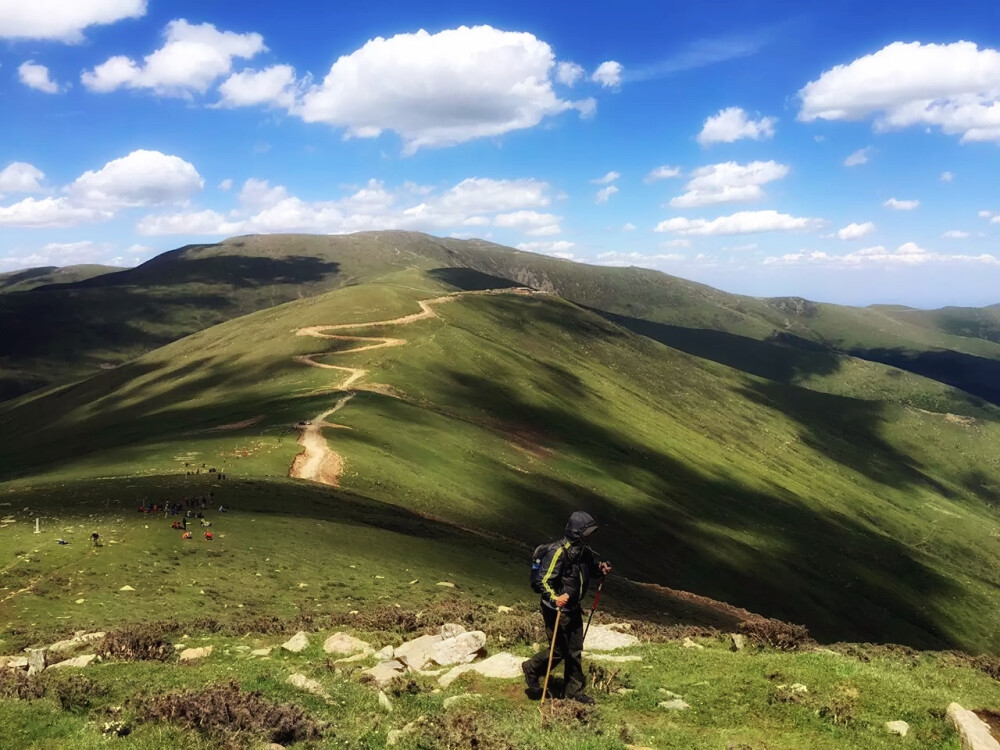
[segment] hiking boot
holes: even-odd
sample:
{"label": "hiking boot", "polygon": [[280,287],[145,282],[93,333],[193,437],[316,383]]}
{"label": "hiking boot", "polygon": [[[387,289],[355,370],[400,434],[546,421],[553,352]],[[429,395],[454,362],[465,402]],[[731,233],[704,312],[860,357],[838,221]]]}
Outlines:
{"label": "hiking boot", "polygon": [[596,703],[595,699],[587,695],[581,693],[575,696],[571,699],[585,705],[593,705]]}
{"label": "hiking boot", "polygon": [[537,700],[541,698],[542,694],[542,687],[539,683],[537,676],[530,670],[530,660],[523,662],[521,666],[527,687],[526,692],[529,698],[533,700]]}

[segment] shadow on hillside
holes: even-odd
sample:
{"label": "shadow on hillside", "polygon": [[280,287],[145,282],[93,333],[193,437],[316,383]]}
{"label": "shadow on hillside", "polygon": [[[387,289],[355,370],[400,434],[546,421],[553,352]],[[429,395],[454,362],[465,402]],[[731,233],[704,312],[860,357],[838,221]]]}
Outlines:
{"label": "shadow on hillside", "polygon": [[957,388],[991,403],[1000,405],[1000,360],[993,359],[947,350],[919,352],[908,351],[900,348],[854,348],[846,351],[852,356],[888,365],[920,375]]}
{"label": "shadow on hillside", "polygon": [[459,268],[438,268],[427,271],[427,275],[434,279],[442,282],[462,291],[482,291],[492,289],[503,289],[524,286],[514,281],[467,268]]}
{"label": "shadow on hillside", "polygon": [[510,510],[507,533],[529,541],[556,534],[570,511],[586,507],[607,526],[595,544],[618,563],[622,573],[630,578],[669,585],[732,603],[767,615],[804,623],[821,639],[891,641],[930,649],[958,645],[946,634],[948,615],[933,605],[960,592],[950,581],[916,559],[912,550],[856,519],[805,507],[797,497],[778,487],[769,494],[747,488],[736,476],[705,475],[692,467],[589,418],[586,404],[572,411],[525,402],[516,391],[494,381],[449,370],[440,374],[451,400],[463,400],[513,431],[528,429],[546,438],[546,446],[564,461],[578,455],[585,463],[584,472],[612,477],[646,496],[627,501],[606,496],[594,487],[540,475],[520,478],[497,463],[492,470],[508,478],[501,492]]}
{"label": "shadow on hillside", "polygon": [[762,341],[722,331],[675,326],[601,311],[592,311],[629,330],[689,354],[703,358],[764,378],[784,383],[792,383],[803,376],[832,374],[840,368],[839,356],[820,345],[797,337],[785,335],[776,336],[769,341]]}

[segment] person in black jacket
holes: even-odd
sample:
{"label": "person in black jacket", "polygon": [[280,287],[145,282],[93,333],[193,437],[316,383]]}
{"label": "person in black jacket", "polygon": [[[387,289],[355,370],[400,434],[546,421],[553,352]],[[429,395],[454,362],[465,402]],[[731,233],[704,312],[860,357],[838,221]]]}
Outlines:
{"label": "person in black jacket", "polygon": [[[587,591],[591,578],[606,575],[612,569],[609,563],[599,561],[594,551],[587,546],[588,539],[598,527],[593,518],[585,512],[577,511],[572,514],[566,527],[565,537],[552,547],[542,560],[543,575],[542,580],[541,610],[548,640],[551,645],[558,607],[562,610],[552,663],[554,669],[561,661],[565,661],[565,698],[589,704],[595,701],[583,693],[587,681],[582,666],[583,636],[584,629],[581,602]],[[540,681],[548,668],[549,648],[540,651],[522,664],[530,698],[540,698],[542,693]]]}

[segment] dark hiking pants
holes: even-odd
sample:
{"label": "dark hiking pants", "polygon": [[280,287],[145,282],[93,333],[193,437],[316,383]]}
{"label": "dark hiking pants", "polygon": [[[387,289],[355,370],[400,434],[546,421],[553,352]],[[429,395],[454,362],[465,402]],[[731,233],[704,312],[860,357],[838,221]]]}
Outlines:
{"label": "dark hiking pants", "polygon": [[[560,662],[565,662],[565,698],[570,699],[581,693],[585,688],[586,680],[582,665],[583,637],[583,624],[582,613],[578,608],[573,611],[563,611],[559,623],[559,632],[556,637],[552,664],[553,672]],[[539,682],[543,682],[547,670],[549,654],[557,612],[551,608],[541,605],[547,638],[547,646],[530,659],[528,670],[537,677]]]}

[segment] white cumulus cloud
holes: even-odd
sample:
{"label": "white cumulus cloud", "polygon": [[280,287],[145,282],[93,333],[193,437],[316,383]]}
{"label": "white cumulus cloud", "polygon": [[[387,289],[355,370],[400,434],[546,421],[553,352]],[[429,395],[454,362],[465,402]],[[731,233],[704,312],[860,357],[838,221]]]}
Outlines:
{"label": "white cumulus cloud", "polygon": [[663,165],[653,169],[644,179],[644,182],[649,183],[655,182],[660,180],[678,177],[681,173],[681,168],[667,165]]}
{"label": "white cumulus cloud", "polygon": [[391,130],[402,136],[408,155],[423,147],[452,145],[478,138],[498,136],[511,131],[534,127],[547,117],[575,108],[586,114],[593,111],[594,102],[573,102],[559,98],[553,90],[551,75],[556,63],[550,46],[530,33],[502,31],[489,26],[463,27],[431,34],[423,30],[387,38],[376,37],[354,52],[338,58],[322,82],[309,88],[293,112],[307,122],[319,122],[346,129],[346,137],[372,138]]}
{"label": "white cumulus cloud", "polygon": [[234,182],[232,178],[226,178],[219,183],[218,188],[220,191],[227,192],[231,190],[233,186]]}
{"label": "white cumulus cloud", "polygon": [[584,68],[576,63],[570,62],[560,62],[557,67],[556,76],[556,80],[560,83],[571,87],[581,79],[585,74]]}
{"label": "white cumulus cloud", "polygon": [[43,192],[41,182],[45,176],[43,172],[32,164],[21,162],[13,162],[0,171],[0,193],[20,193]]}
{"label": "white cumulus cloud", "polygon": [[493,221],[493,225],[498,227],[518,229],[532,236],[547,236],[561,233],[561,228],[559,224],[561,217],[550,213],[541,213],[529,210],[519,210],[519,211],[496,215]]}
{"label": "white cumulus cloud", "polygon": [[605,185],[616,181],[621,177],[620,173],[614,171],[610,171],[602,177],[594,179],[590,181],[592,184]]}
{"label": "white cumulus cloud", "polygon": [[52,40],[74,43],[83,41],[83,31],[91,26],[111,24],[124,19],[141,17],[146,13],[147,0],[0,0],[0,38]]}
{"label": "white cumulus cloud", "polygon": [[0,226],[7,226],[27,228],[48,228],[69,227],[79,224],[110,219],[114,214],[110,211],[80,206],[75,204],[65,197],[54,198],[48,197],[42,199],[28,198],[9,206],[0,206]]}
{"label": "white cumulus cloud", "polygon": [[818,228],[825,223],[819,218],[796,217],[770,210],[744,211],[710,220],[679,217],[663,221],[655,227],[654,231],[673,233],[690,236],[732,235],[778,231],[806,231]]}
{"label": "white cumulus cloud", "polygon": [[540,241],[520,243],[515,246],[518,250],[535,253],[550,255],[564,259],[571,259],[575,256],[569,252],[576,245],[573,242],[564,240],[557,240],[553,241]]}
{"label": "white cumulus cloud", "polygon": [[991,254],[971,255],[936,253],[922,248],[913,242],[905,242],[895,250],[890,250],[880,245],[866,248],[843,255],[833,255],[822,252],[805,250],[797,253],[769,257],[764,260],[765,265],[815,265],[833,268],[885,267],[883,268],[921,266],[931,264],[953,264],[962,265],[975,264],[995,266],[1000,264],[1000,259]]}
{"label": "white cumulus cloud", "polygon": [[592,81],[599,84],[603,87],[612,88],[620,86],[622,80],[623,66],[619,63],[615,61],[607,61],[600,64],[591,76]]}
{"label": "white cumulus cloud", "polygon": [[205,93],[216,80],[232,71],[234,57],[248,59],[266,50],[262,36],[256,33],[237,33],[219,30],[210,23],[195,25],[183,19],[169,22],[166,28],[164,46],[147,56],[141,65],[126,56],[114,56],[81,76],[82,84],[91,91],[105,93],[121,88],[147,89],[164,96],[190,97],[194,93]]}
{"label": "white cumulus cloud", "polygon": [[609,185],[597,191],[595,195],[595,202],[599,204],[607,203],[611,196],[619,192],[619,188],[614,185]]}
{"label": "white cumulus cloud", "polygon": [[871,221],[862,223],[852,223],[838,230],[837,237],[842,240],[853,240],[861,238],[875,231],[875,224]]}
{"label": "white cumulus cloud", "polygon": [[749,118],[746,112],[740,107],[731,107],[720,110],[717,114],[706,119],[700,132],[697,137],[697,141],[704,146],[710,145],[714,143],[730,143],[742,139],[761,140],[771,138],[774,133],[774,126],[777,121],[774,117],[762,117],[756,120]]}
{"label": "white cumulus cloud", "polygon": [[900,200],[893,197],[887,200],[883,204],[884,207],[896,210],[907,211],[916,209],[920,204],[920,200]]}
{"label": "white cumulus cloud", "polygon": [[764,198],[765,194],[762,185],[784,178],[789,173],[789,168],[772,160],[767,162],[757,161],[743,165],[735,162],[727,162],[698,168],[692,172],[691,178],[685,187],[685,193],[672,199],[669,204],[674,207],[687,208],[724,203],[752,201]]}
{"label": "white cumulus cloud", "polygon": [[988,48],[981,49],[973,42],[960,41],[950,44],[932,44],[895,42],[873,53],[825,71],[818,79],[807,84],[799,93],[801,104],[799,120],[860,120],[873,116],[876,131],[885,131],[917,125],[936,127],[946,134],[960,135],[962,141],[1000,141],[1000,51]]}
{"label": "white cumulus cloud", "polygon": [[844,166],[849,167],[863,165],[868,163],[870,155],[873,151],[872,147],[865,147],[867,148],[860,149],[850,154],[843,162]]}
{"label": "white cumulus cloud", "polygon": [[249,69],[233,74],[218,87],[221,98],[218,106],[230,108],[263,105],[286,108],[291,108],[294,104],[296,96],[296,77],[294,68],[288,65],[275,65],[260,71]]}
{"label": "white cumulus cloud", "polygon": [[19,77],[21,83],[30,88],[40,91],[44,93],[53,94],[59,93],[60,89],[59,85],[55,81],[51,80],[49,70],[45,65],[39,64],[29,60],[21,64],[18,69]]}
{"label": "white cumulus cloud", "polygon": [[67,188],[69,195],[80,205],[108,209],[176,203],[187,199],[202,189],[204,182],[193,165],[177,156],[164,154],[157,151],[137,150],[124,157],[108,162],[101,170],[85,172]]}

